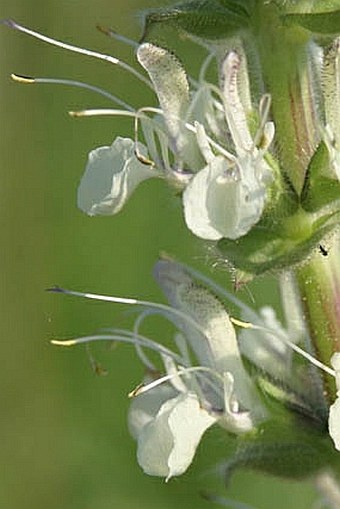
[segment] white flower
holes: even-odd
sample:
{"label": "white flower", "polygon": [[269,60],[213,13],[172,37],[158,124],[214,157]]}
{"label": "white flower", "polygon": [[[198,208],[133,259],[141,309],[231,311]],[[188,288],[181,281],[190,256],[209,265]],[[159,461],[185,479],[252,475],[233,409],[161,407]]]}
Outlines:
{"label": "white flower", "polygon": [[[136,432],[135,437],[138,441],[138,447],[137,458],[145,473],[164,477],[168,479],[171,477],[180,475],[185,472],[191,463],[202,435],[217,420],[209,412],[202,408],[196,394],[188,392],[168,399],[162,404],[155,413],[150,415],[150,420],[145,425],[138,429],[135,424]],[[130,427],[134,427],[134,421],[140,418],[138,413],[145,412],[150,397],[161,397],[160,393],[151,390],[148,394],[139,396],[132,405],[129,418]]]}
{"label": "white flower", "polygon": [[[117,137],[111,147],[101,147],[94,150],[88,155],[88,163],[78,189],[78,207],[89,215],[108,215],[119,212],[130,195],[138,184],[144,180],[155,176],[155,170],[141,163],[135,154],[135,144],[131,139]],[[139,143],[137,148],[140,154],[146,157],[147,151],[145,147]]]}
{"label": "white flower", "polygon": [[[203,433],[215,423],[234,434],[244,434],[253,430],[269,416],[261,401],[254,383],[243,364],[234,327],[225,308],[214,293],[221,293],[222,297],[230,298],[228,293],[200,274],[187,267],[168,260],[161,260],[155,265],[154,274],[171,305],[167,305],[136,299],[129,299],[56,289],[54,290],[92,299],[109,301],[141,306],[145,308],[138,317],[133,331],[111,329],[100,334],[56,343],[69,346],[94,341],[119,341],[135,345],[137,353],[149,373],[144,382],[131,392],[132,402],[129,414],[129,429],[138,442],[137,452],[138,462],[145,472],[151,475],[163,476],[167,479],[182,474],[190,466]],[[143,320],[153,314],[160,314],[178,329],[173,338],[174,348],[169,348],[142,335],[140,331]],[[162,368],[147,353],[148,349],[158,353],[160,357]],[[160,375],[160,368],[165,374]]]}
{"label": "white flower", "polygon": [[241,64],[239,55],[232,51],[227,54],[222,67],[224,82],[222,99],[226,120],[235,149],[235,155],[215,155],[210,148],[208,139],[203,126],[197,125],[197,140],[208,165],[195,175],[184,192],[183,199],[186,223],[191,230],[198,236],[206,239],[217,240],[223,237],[231,239],[236,239],[246,234],[260,219],[264,209],[266,200],[266,190],[272,177],[270,167],[264,156],[274,136],[274,127],[272,123],[266,121],[270,104],[270,96],[264,96],[260,107],[262,128],[261,130],[262,148],[258,150],[256,141],[252,139],[247,123],[246,114],[239,95],[237,80]]}
{"label": "white flower", "polygon": [[[166,51],[148,43],[139,47],[137,54],[139,61],[148,72],[153,82],[179,163],[189,165],[192,176],[184,191],[183,200],[185,219],[188,227],[199,237],[211,240],[217,240],[223,237],[235,239],[245,235],[253,225],[259,221],[264,210],[266,199],[266,189],[272,177],[271,169],[264,156],[274,136],[274,127],[271,122],[267,122],[270,100],[268,96],[264,96],[260,110],[260,129],[255,138],[251,136],[247,123],[247,114],[239,96],[238,76],[241,64],[240,56],[233,50],[228,53],[222,66],[223,84],[223,91],[217,91],[219,97],[213,98],[212,89],[208,95],[209,85],[202,83],[189,102],[189,86],[183,69],[175,58]],[[225,140],[221,140],[223,134],[216,131],[216,126],[212,121],[214,109],[216,118],[224,112],[225,129]],[[227,151],[227,129],[233,143],[234,154]],[[216,135],[219,143],[214,142],[206,133],[206,129]],[[194,122],[195,140],[192,136],[189,121]],[[206,162],[200,162],[199,151]],[[257,147],[261,137],[261,150]]]}
{"label": "white flower", "polygon": [[[235,331],[227,313],[219,300],[192,278],[182,266],[169,261],[159,261],[155,268],[155,275],[167,297],[175,313],[164,312],[175,324],[180,332],[174,339],[181,353],[181,359],[175,361],[170,355],[162,355],[166,375],[137,388],[131,407],[129,418],[130,429],[138,442],[138,461],[147,474],[169,477],[182,474],[191,463],[202,435],[213,423],[218,423],[230,432],[239,434],[252,430],[266,415],[252,382],[244,368],[239,352]],[[198,362],[192,365],[188,347]]]}
{"label": "white flower", "polygon": [[[247,64],[245,56],[240,49],[228,51],[220,70],[222,87],[209,83],[205,79],[205,72],[213,54],[209,55],[201,70],[198,82],[188,78],[184,69],[176,57],[166,50],[149,43],[137,44],[137,60],[147,72],[149,79],[117,58],[56,41],[9,20],[7,25],[51,44],[79,53],[100,59],[123,68],[156,93],[160,108],[148,107],[137,109],[106,91],[85,83],[68,80],[39,78],[35,79],[14,78],[23,82],[66,84],[89,89],[119,105],[120,109],[100,109],[71,112],[75,116],[111,115],[132,117],[135,121],[135,140],[117,137],[111,146],[99,147],[90,153],[85,172],[78,190],[78,204],[88,215],[115,214],[121,210],[139,182],[152,177],[164,177],[183,191],[184,214],[187,226],[194,234],[204,239],[217,240],[223,238],[236,239],[246,234],[261,218],[268,198],[268,187],[273,179],[273,170],[267,152],[274,136],[274,124],[268,120],[271,99],[266,94],[259,102],[259,112],[251,105],[248,79],[246,73]],[[138,142],[140,125],[144,136],[145,145]],[[252,136],[248,125],[250,118],[256,134]]]}
{"label": "white flower", "polygon": [[[327,413],[326,403],[322,394],[319,373],[311,365],[322,369],[332,376],[336,376],[339,388],[340,354],[335,354],[332,360],[335,371],[323,364],[301,348],[297,343],[306,332],[292,323],[285,331],[270,308],[263,308],[259,314],[252,310],[233,295],[203,275],[188,267],[169,260],[161,260],[155,265],[154,274],[170,305],[136,299],[107,296],[57,289],[57,291],[87,298],[144,307],[136,320],[134,330],[110,329],[99,334],[55,343],[68,346],[95,341],[117,341],[133,344],[148,374],[144,381],[131,392],[132,401],[129,413],[129,428],[137,443],[137,456],[139,464],[147,474],[169,478],[185,473],[193,460],[196,450],[205,431],[217,423],[229,433],[239,435],[255,431],[264,421],[272,418],[258,392],[259,387],[269,397],[281,402],[283,409],[311,418],[311,423],[324,426]],[[143,335],[140,330],[144,320],[154,314],[160,314],[176,327],[171,349]],[[340,393],[330,411],[329,430],[336,447],[340,449]],[[236,306],[248,322],[231,320],[224,306],[216,295]],[[308,361],[303,372],[301,362],[295,367],[292,357],[292,350]],[[244,367],[243,357],[247,358],[255,375],[256,383]],[[160,358],[160,364],[148,355],[148,351],[156,352]],[[241,326],[241,332],[237,338],[233,323]],[[294,312],[288,318],[294,318]]]}

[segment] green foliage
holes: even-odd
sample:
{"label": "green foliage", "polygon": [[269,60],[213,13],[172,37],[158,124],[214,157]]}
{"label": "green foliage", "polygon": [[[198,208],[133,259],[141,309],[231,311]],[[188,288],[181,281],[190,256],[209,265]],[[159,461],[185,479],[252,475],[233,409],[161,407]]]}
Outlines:
{"label": "green foliage", "polygon": [[248,26],[253,6],[253,0],[191,0],[191,1],[180,3],[168,8],[159,9],[150,11],[145,17],[144,32],[141,40],[148,38],[151,30],[155,25],[167,25],[194,36],[197,36],[203,39],[222,39],[233,35],[238,31]]}
{"label": "green foliage", "polygon": [[288,25],[298,25],[316,34],[331,35],[340,33],[340,9],[330,12],[304,13],[297,13],[287,14],[282,17],[283,22]]}
{"label": "green foliage", "polygon": [[223,257],[230,262],[236,270],[236,280],[239,284],[249,281],[255,276],[260,275],[268,271],[280,270],[302,262],[307,259],[310,253],[337,224],[337,215],[327,214],[314,221],[312,216],[299,209],[296,213],[288,217],[270,223],[266,220],[262,220],[246,235],[236,240],[223,239],[218,242],[218,248]]}
{"label": "green foliage", "polygon": [[301,195],[301,204],[306,211],[315,212],[324,207],[339,203],[340,199],[340,182],[329,176],[329,153],[324,143],[322,141],[314,154],[309,165],[306,176],[303,189]]}
{"label": "green foliage", "polygon": [[225,473],[227,480],[238,468],[247,468],[290,479],[302,479],[310,477],[337,461],[337,453],[327,433],[320,433],[300,422],[298,426],[281,418],[267,421],[255,437],[246,439],[241,443],[238,452],[225,465]]}

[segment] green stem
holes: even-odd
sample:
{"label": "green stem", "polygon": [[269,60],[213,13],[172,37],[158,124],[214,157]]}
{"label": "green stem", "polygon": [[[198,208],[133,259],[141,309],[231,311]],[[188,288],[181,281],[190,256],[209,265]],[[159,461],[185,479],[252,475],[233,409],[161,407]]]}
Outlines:
{"label": "green stem", "polygon": [[[329,250],[328,255],[324,256],[321,252],[314,255],[302,266],[295,270],[299,291],[304,313],[305,320],[308,326],[311,339],[315,352],[316,357],[325,364],[329,366],[332,354],[336,351],[340,351],[340,266],[339,261],[340,251],[338,242],[335,240]],[[330,403],[334,401],[336,394],[336,390],[334,378],[324,373],[323,374],[325,395]]]}
{"label": "green stem", "polygon": [[[272,99],[272,114],[276,129],[277,153],[281,167],[299,194],[305,178],[306,169],[318,142],[318,101],[319,85],[317,77],[313,73],[313,62],[314,54],[309,32],[296,26],[287,26],[283,24],[280,9],[272,2],[258,0],[253,31],[262,70],[264,90],[270,91]],[[295,270],[295,274],[305,319],[317,358],[329,367],[331,357],[334,351],[340,351],[340,265],[339,260],[340,252],[338,244],[335,239],[328,255],[324,257],[325,253],[315,252],[302,266]],[[330,403],[334,401],[336,393],[334,378],[323,373],[325,395]]]}
{"label": "green stem", "polygon": [[295,188],[299,192],[303,184],[306,169],[313,152],[317,140],[316,121],[316,103],[313,90],[311,90],[310,81],[311,65],[308,46],[310,38],[306,32],[296,27],[283,26],[278,8],[272,3],[259,1],[258,4],[254,28],[255,37],[261,62],[265,90],[269,90],[272,97],[272,113],[276,130],[277,148],[282,168]]}

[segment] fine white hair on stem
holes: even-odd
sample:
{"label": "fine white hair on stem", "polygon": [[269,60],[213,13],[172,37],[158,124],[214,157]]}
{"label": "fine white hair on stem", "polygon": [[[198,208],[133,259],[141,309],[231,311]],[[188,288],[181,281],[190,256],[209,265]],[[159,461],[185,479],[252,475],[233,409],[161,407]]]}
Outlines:
{"label": "fine white hair on stem", "polygon": [[96,58],[118,66],[127,71],[153,90],[150,80],[137,71],[128,64],[115,57],[79,47],[51,38],[17,23],[13,20],[9,19],[3,21],[3,24],[49,44],[56,46],[69,51]]}

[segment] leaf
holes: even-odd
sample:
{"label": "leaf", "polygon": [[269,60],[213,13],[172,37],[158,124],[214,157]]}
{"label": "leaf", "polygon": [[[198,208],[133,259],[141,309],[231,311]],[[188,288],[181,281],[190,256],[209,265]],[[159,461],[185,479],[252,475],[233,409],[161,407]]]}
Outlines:
{"label": "leaf", "polygon": [[232,35],[239,30],[248,26],[250,21],[253,5],[253,0],[192,0],[187,2],[177,4],[172,7],[168,8],[149,11],[145,18],[144,29],[142,41],[148,37],[151,30],[155,25],[164,24],[183,31],[191,35],[197,36],[203,39],[221,39]]}
{"label": "leaf", "polygon": [[324,142],[321,142],[314,154],[308,167],[302,192],[301,193],[301,204],[304,209],[309,212],[315,212],[328,205],[335,204],[333,203],[340,200],[340,182],[335,179],[329,177],[329,153]]}
{"label": "leaf", "polygon": [[328,35],[340,33],[340,8],[335,10],[326,12],[302,13],[290,13],[281,17],[282,21],[286,24],[298,25],[316,34]]}
{"label": "leaf", "polygon": [[[262,274],[268,271],[280,270],[302,262],[310,253],[333,228],[338,220],[338,214],[331,213],[323,216],[310,225],[310,231],[306,231],[298,225],[299,219],[297,214],[269,226],[262,221],[255,226],[248,234],[241,238],[236,240],[223,239],[218,242],[218,248],[224,258],[233,265],[236,270],[237,283],[241,284],[250,280],[255,276]],[[298,224],[295,235],[288,236],[287,225],[288,219],[290,225]]]}

